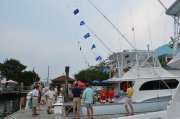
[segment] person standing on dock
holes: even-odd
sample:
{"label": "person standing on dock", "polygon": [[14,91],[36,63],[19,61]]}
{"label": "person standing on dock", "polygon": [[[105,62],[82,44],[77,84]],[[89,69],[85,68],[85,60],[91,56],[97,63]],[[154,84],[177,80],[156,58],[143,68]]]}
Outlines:
{"label": "person standing on dock", "polygon": [[[128,85],[127,92],[126,90],[125,103],[125,108],[128,116],[131,115],[135,114],[134,113],[134,112],[132,104],[132,98],[134,91],[132,87],[132,82],[129,82]],[[129,105],[131,109],[131,113],[129,112],[128,105]]]}
{"label": "person standing on dock", "polygon": [[32,93],[33,99],[32,97],[33,106],[32,111],[33,115],[32,116],[36,117],[34,116],[39,115],[37,112],[38,101],[39,91],[39,87],[40,86],[36,85],[33,91],[33,95]]}
{"label": "person standing on dock", "polygon": [[48,108],[47,106],[47,112],[48,114],[52,114],[51,110],[53,103],[53,99],[55,95],[55,92],[53,91],[51,86],[50,86],[48,91],[47,91],[45,95],[46,95],[47,99],[47,104]]}
{"label": "person standing on dock", "polygon": [[40,83],[36,84],[39,86],[38,91],[38,103],[37,110],[40,111],[41,109],[40,105],[41,107],[41,103],[42,91],[42,87]]}
{"label": "person standing on dock", "polygon": [[73,112],[77,117],[78,119],[80,115],[81,98],[80,99],[81,95],[81,90],[78,85],[79,84],[75,83],[75,87],[72,89],[73,99]]}
{"label": "person standing on dock", "polygon": [[45,86],[42,86],[42,95],[41,102],[42,100],[42,105],[45,105],[46,103],[46,98],[45,93],[46,95],[46,90]]}
{"label": "person standing on dock", "polygon": [[94,97],[94,93],[93,89],[91,89],[89,84],[87,82],[86,87],[86,88],[83,93],[82,98],[84,100],[85,106],[87,109],[87,119],[90,119],[90,111],[92,116],[91,119],[93,119],[93,107],[92,106]]}

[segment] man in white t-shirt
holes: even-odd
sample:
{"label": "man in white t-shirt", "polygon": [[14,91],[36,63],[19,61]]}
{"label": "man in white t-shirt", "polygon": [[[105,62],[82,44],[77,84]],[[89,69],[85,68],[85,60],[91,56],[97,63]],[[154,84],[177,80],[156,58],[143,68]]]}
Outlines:
{"label": "man in white t-shirt", "polygon": [[36,85],[33,91],[32,97],[33,95],[32,100],[33,106],[32,111],[33,115],[31,115],[35,117],[36,115],[40,115],[37,113],[38,99],[39,93],[38,89],[39,91],[39,87],[40,86]]}
{"label": "man in white t-shirt", "polygon": [[51,110],[53,102],[53,99],[55,95],[55,93],[52,89],[52,87],[49,87],[49,89],[46,93],[47,101],[47,105],[48,107],[47,112],[48,114],[52,114]]}

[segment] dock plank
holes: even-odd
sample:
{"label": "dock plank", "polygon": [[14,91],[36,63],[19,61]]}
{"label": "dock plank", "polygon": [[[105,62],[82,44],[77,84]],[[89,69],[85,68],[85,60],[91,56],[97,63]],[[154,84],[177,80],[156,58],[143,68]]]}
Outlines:
{"label": "dock plank", "polygon": [[35,117],[32,116],[32,110],[31,109],[27,110],[25,110],[19,111],[9,116],[4,118],[5,119],[31,119],[35,118],[42,119],[55,119],[55,115],[53,114],[47,114],[46,110],[46,106],[42,106],[42,107],[41,111],[38,111],[39,115],[38,115]]}

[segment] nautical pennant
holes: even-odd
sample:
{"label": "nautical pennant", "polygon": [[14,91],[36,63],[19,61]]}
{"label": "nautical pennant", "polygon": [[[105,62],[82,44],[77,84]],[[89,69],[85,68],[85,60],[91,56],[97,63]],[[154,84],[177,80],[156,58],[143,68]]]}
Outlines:
{"label": "nautical pennant", "polygon": [[108,71],[109,70],[105,67],[102,67],[101,71],[104,73],[107,73]]}
{"label": "nautical pennant", "polygon": [[79,10],[77,9],[75,10],[74,11],[74,15],[78,14],[79,12]]}
{"label": "nautical pennant", "polygon": [[80,22],[80,26],[84,25],[85,23],[86,22],[82,21]]}
{"label": "nautical pennant", "polygon": [[84,34],[84,37],[85,39],[91,36],[90,35],[88,32],[85,36]]}
{"label": "nautical pennant", "polygon": [[91,50],[95,48],[96,48],[95,44],[93,44],[91,48]]}
{"label": "nautical pennant", "polygon": [[99,61],[103,59],[101,58],[103,57],[99,56],[97,58],[96,56],[96,61]]}

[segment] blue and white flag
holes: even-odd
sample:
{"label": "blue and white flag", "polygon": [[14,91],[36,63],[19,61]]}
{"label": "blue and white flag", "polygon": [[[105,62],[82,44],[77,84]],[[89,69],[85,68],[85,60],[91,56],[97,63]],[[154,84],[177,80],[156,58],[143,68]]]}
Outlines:
{"label": "blue and white flag", "polygon": [[90,35],[88,32],[85,36],[84,34],[84,37],[85,39],[91,36]]}
{"label": "blue and white flag", "polygon": [[98,61],[102,60],[101,56],[97,56],[99,57],[96,57],[96,61]]}
{"label": "blue and white flag", "polygon": [[105,67],[102,67],[101,71],[104,73],[107,73],[108,71],[109,70]]}
{"label": "blue and white flag", "polygon": [[79,10],[77,9],[75,10],[74,11],[74,15],[78,14],[79,12]]}
{"label": "blue and white flag", "polygon": [[91,50],[95,48],[96,48],[95,44],[93,44],[91,48]]}
{"label": "blue and white flag", "polygon": [[80,26],[84,25],[85,23],[86,22],[82,21],[80,22]]}

